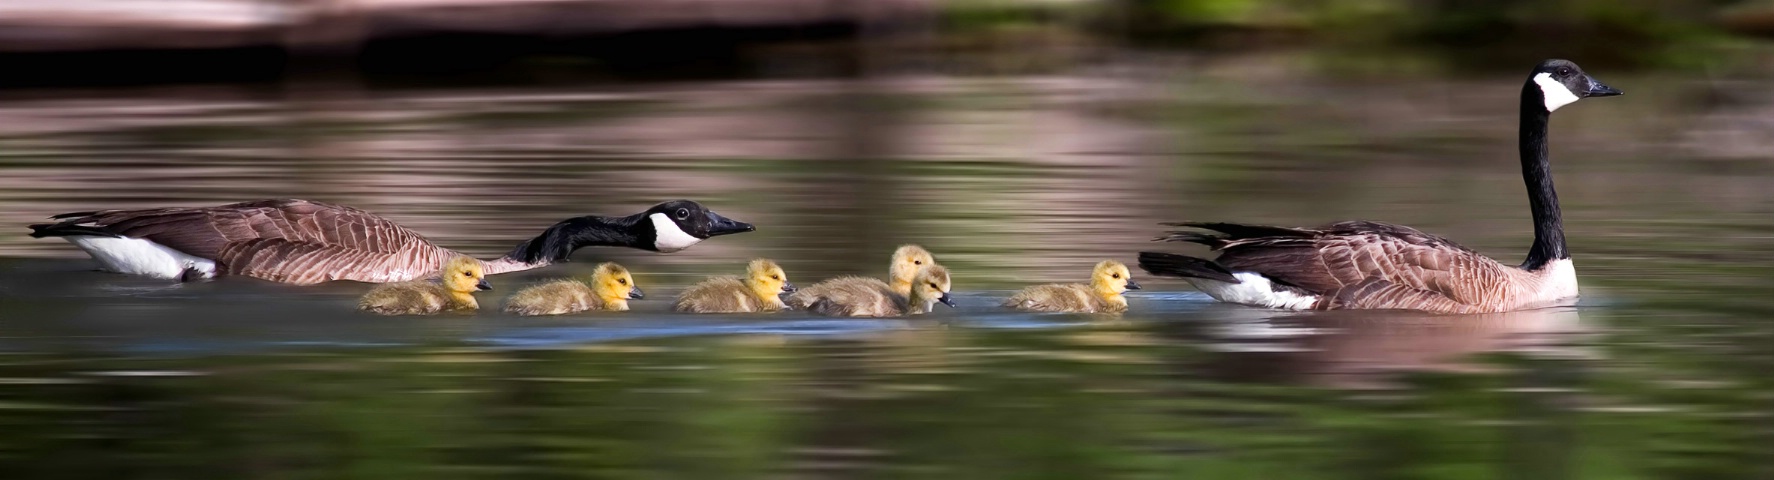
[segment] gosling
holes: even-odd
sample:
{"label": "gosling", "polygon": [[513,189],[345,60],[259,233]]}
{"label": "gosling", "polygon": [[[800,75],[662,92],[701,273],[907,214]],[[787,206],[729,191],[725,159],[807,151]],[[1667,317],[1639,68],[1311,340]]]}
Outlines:
{"label": "gosling", "polygon": [[674,311],[692,313],[734,313],[777,312],[787,307],[779,296],[796,291],[796,287],[788,281],[786,274],[775,262],[767,259],[755,259],[748,265],[746,277],[742,279],[730,276],[712,277],[685,290],[679,297],[673,307]]}
{"label": "gosling", "polygon": [[938,302],[954,308],[954,303],[949,294],[951,287],[950,275],[947,269],[939,265],[927,265],[919,271],[909,286],[910,295],[900,295],[884,282],[874,279],[858,277],[845,277],[825,282],[831,284],[817,297],[812,299],[805,308],[810,312],[821,315],[843,317],[894,317],[929,313]]}
{"label": "gosling", "polygon": [[1133,281],[1126,266],[1113,260],[1105,260],[1095,265],[1088,284],[1053,284],[1033,286],[1023,289],[1004,302],[1002,306],[1031,311],[1085,313],[1123,313],[1129,308],[1124,292],[1142,288]]}
{"label": "gosling", "polygon": [[358,309],[382,315],[430,315],[448,311],[466,312],[478,310],[479,306],[472,292],[492,289],[484,278],[484,268],[480,261],[464,256],[455,256],[447,261],[441,271],[440,282],[421,280],[381,285],[366,293],[360,300]]}
{"label": "gosling", "polygon": [[629,311],[628,299],[644,299],[643,291],[636,286],[631,274],[627,269],[615,263],[602,263],[596,267],[588,281],[565,279],[534,285],[520,290],[507,299],[504,312],[527,316],[540,315],[557,315],[581,312],[590,310]]}
{"label": "gosling", "polygon": [[[915,276],[923,267],[937,265],[933,255],[918,245],[906,244],[896,249],[890,261],[889,280],[889,289],[901,297],[909,297]],[[864,277],[846,276],[826,280],[810,286],[788,296],[785,304],[794,309],[805,309],[818,299],[840,288],[856,288],[861,285],[870,286],[884,282]]]}

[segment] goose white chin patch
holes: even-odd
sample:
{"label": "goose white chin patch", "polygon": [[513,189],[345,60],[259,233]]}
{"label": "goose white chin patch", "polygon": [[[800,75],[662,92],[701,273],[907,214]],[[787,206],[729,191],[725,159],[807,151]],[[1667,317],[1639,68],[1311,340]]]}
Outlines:
{"label": "goose white chin patch", "polygon": [[1542,91],[1546,109],[1550,113],[1563,106],[1576,102],[1579,98],[1561,83],[1551,78],[1550,73],[1541,73],[1534,76],[1534,81]]}
{"label": "goose white chin patch", "polygon": [[701,242],[703,240],[685,232],[673,221],[663,213],[654,213],[649,215],[655,230],[655,247],[659,252],[668,253],[680,251]]}
{"label": "goose white chin patch", "polygon": [[1296,310],[1310,309],[1318,300],[1317,296],[1303,295],[1287,291],[1277,291],[1270,280],[1260,274],[1248,272],[1236,272],[1233,276],[1241,281],[1237,284],[1198,278],[1187,278],[1197,289],[1222,302],[1281,309]]}
{"label": "goose white chin patch", "polygon": [[214,261],[193,256],[148,240],[128,237],[72,236],[65,238],[100,263],[103,269],[113,272],[146,276],[164,279],[179,279],[187,268],[196,270],[205,278],[214,277],[216,269]]}

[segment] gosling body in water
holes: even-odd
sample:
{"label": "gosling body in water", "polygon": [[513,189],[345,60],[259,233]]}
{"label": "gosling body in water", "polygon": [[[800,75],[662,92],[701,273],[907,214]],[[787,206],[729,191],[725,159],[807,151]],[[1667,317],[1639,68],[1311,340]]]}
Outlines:
{"label": "gosling body in water", "polygon": [[817,300],[822,297],[830,296],[841,289],[855,291],[866,290],[877,285],[886,285],[888,290],[902,297],[908,297],[911,292],[914,278],[923,267],[937,265],[932,254],[920,246],[910,244],[899,246],[891,257],[888,282],[865,277],[853,276],[846,276],[828,279],[799,290],[789,295],[785,301],[788,307],[805,310]]}
{"label": "gosling body in water", "polygon": [[775,312],[787,308],[780,295],[796,292],[796,289],[780,266],[768,259],[754,259],[748,266],[746,275],[743,279],[730,276],[712,277],[685,290],[679,297],[673,307],[675,311],[691,313],[740,313]]}
{"label": "gosling body in water", "polygon": [[1033,286],[1023,289],[1005,301],[1002,306],[1031,311],[1085,313],[1123,313],[1129,308],[1124,293],[1128,290],[1136,290],[1142,287],[1132,281],[1129,270],[1123,263],[1105,259],[1094,267],[1088,284],[1053,284]]}
{"label": "gosling body in water", "polygon": [[812,313],[826,316],[845,317],[894,317],[929,313],[937,302],[955,307],[949,293],[952,285],[949,270],[939,265],[925,265],[907,285],[910,295],[901,295],[888,284],[879,280],[859,277],[847,277],[834,280],[816,296],[801,298],[806,302],[803,308]]}
{"label": "gosling body in water", "polygon": [[428,315],[451,311],[471,312],[480,308],[472,292],[492,289],[485,280],[482,262],[466,256],[455,256],[445,263],[439,281],[435,283],[423,280],[386,284],[374,288],[360,299],[359,309],[383,315]]}
{"label": "gosling body in water", "polygon": [[528,316],[539,315],[559,315],[593,310],[614,311],[629,311],[628,299],[644,299],[643,291],[636,286],[629,270],[615,263],[604,263],[597,266],[588,280],[566,279],[553,281],[524,288],[507,299],[504,310],[509,313]]}

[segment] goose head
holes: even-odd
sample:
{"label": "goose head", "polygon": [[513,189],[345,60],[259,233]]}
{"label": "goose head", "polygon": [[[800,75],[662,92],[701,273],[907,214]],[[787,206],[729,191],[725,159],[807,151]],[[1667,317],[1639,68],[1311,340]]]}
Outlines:
{"label": "goose head", "polygon": [[1128,290],[1137,290],[1142,287],[1132,280],[1130,272],[1124,264],[1111,260],[1104,260],[1094,267],[1091,277],[1090,284],[1094,290],[1110,296],[1123,294]]}
{"label": "goose head", "polygon": [[746,283],[757,298],[768,299],[795,292],[797,288],[788,281],[786,274],[783,269],[771,260],[759,258],[750,262],[747,270]]}
{"label": "goose head", "polygon": [[1561,59],[1551,59],[1540,63],[1531,74],[1526,89],[1531,92],[1536,92],[1548,114],[1562,107],[1583,98],[1622,95],[1621,91],[1603,84],[1587,74],[1574,62]]}
{"label": "goose head", "polygon": [[889,277],[895,290],[903,295],[910,294],[906,289],[913,283],[918,272],[927,266],[937,265],[933,255],[920,246],[911,244],[899,246],[892,256],[890,266]]}
{"label": "goose head", "polygon": [[751,224],[734,220],[715,213],[696,202],[688,200],[676,200],[658,204],[650,208],[643,214],[646,219],[642,224],[650,227],[652,235],[651,249],[664,253],[671,253],[685,249],[711,237],[755,231],[755,227]]}
{"label": "goose head", "polygon": [[629,270],[619,264],[608,262],[597,266],[592,276],[591,286],[598,297],[608,305],[617,305],[621,306],[620,310],[626,310],[627,300],[644,298],[643,292],[638,288]]}
{"label": "goose head", "polygon": [[468,293],[479,291],[491,290],[490,285],[484,280],[484,268],[481,262],[472,258],[464,256],[456,256],[449,259],[443,268],[441,282],[449,291],[457,293]]}
{"label": "goose head", "polygon": [[909,300],[917,313],[929,312],[935,304],[939,302],[952,308],[956,306],[949,292],[952,288],[950,273],[945,267],[933,264],[919,270],[914,280]]}

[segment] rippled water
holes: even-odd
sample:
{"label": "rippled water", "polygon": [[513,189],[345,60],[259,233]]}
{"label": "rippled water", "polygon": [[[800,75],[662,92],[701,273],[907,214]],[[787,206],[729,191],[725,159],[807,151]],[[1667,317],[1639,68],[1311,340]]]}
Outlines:
{"label": "rippled water", "polygon": [[[1357,218],[1413,224],[1513,263],[1532,237],[1514,151],[1516,73],[1451,77],[1323,70],[1289,58],[1156,59],[1049,77],[709,81],[582,87],[382,90],[341,83],[38,94],[0,104],[0,425],[0,465],[9,478],[263,478],[592,476],[618,478],[859,477],[1028,478],[1766,478],[1774,474],[1773,296],[1774,180],[1760,79],[1692,80],[1673,73],[1590,70],[1628,95],[1563,108],[1553,120],[1554,166],[1586,299],[1577,308],[1464,318],[1370,313],[1290,314],[1212,304],[1181,282],[1144,276],[1124,317],[1013,314],[992,306],[1013,287],[1037,282],[1080,281],[1098,259],[1131,260],[1138,249],[1195,250],[1151,242],[1163,221],[1224,219],[1294,225]],[[472,317],[378,318],[351,311],[362,284],[293,288],[242,280],[176,285],[99,273],[67,243],[26,238],[24,225],[57,213],[90,209],[211,204],[279,195],[329,201],[380,212],[453,248],[492,257],[562,217],[631,213],[663,199],[692,198],[760,230],[712,240],[673,256],[593,247],[565,266],[492,278],[497,294],[611,259],[629,265],[650,296],[629,313],[532,319],[487,312]],[[666,313],[669,297],[706,274],[736,274],[751,256],[775,257],[799,284],[838,274],[881,275],[893,245],[923,243],[954,271],[960,307],[913,319],[830,320],[803,316],[691,316]]]}

